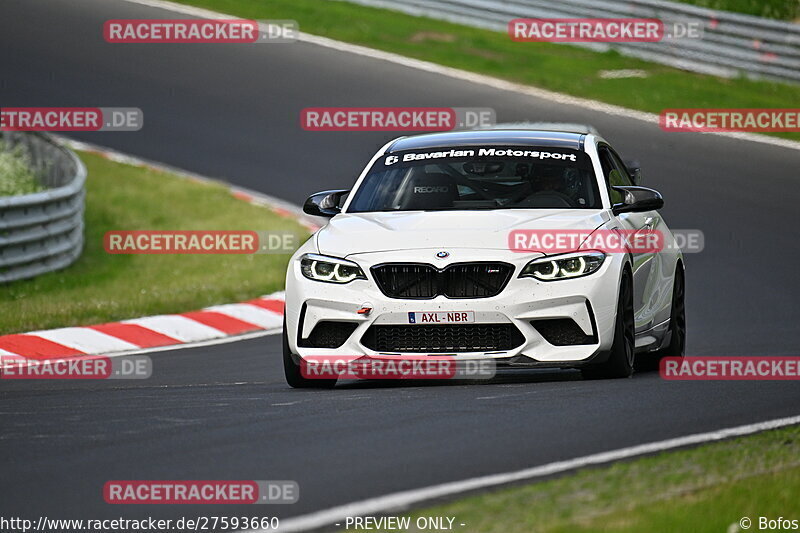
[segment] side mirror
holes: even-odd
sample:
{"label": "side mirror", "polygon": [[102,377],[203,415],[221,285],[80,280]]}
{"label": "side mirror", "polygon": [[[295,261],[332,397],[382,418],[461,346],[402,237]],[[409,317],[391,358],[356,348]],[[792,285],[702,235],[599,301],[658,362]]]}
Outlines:
{"label": "side mirror", "polygon": [[341,208],[339,205],[341,198],[350,192],[349,190],[329,190],[316,193],[310,196],[304,203],[303,210],[306,214],[330,218],[341,212]]}
{"label": "side mirror", "polygon": [[624,163],[632,180],[635,185],[640,185],[642,180],[641,167],[639,161],[635,160],[625,160]]}
{"label": "side mirror", "polygon": [[643,212],[657,210],[663,207],[664,201],[660,193],[652,189],[635,186],[614,186],[612,188],[622,194],[623,203],[613,204],[612,211],[615,215],[626,212]]}

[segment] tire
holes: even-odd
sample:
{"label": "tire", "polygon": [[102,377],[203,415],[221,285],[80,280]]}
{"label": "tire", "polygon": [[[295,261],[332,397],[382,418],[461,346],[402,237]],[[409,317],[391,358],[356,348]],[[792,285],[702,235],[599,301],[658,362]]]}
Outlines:
{"label": "tire", "polygon": [[635,328],[634,323],[632,278],[626,269],[620,287],[615,324],[613,344],[605,362],[585,367],[581,369],[582,376],[586,379],[610,379],[631,377],[634,370]]}
{"label": "tire", "polygon": [[685,295],[685,275],[682,267],[678,266],[675,273],[668,329],[670,340],[668,344],[655,351],[638,355],[635,370],[643,372],[659,371],[661,360],[666,357],[684,357],[686,340]]}
{"label": "tire", "polygon": [[680,266],[676,269],[669,326],[670,338],[670,343],[666,346],[656,352],[656,358],[659,360],[665,357],[684,357],[685,353],[686,339],[685,293],[685,277],[683,268]]}
{"label": "tire", "polygon": [[286,319],[284,315],[282,338],[284,372],[286,381],[291,388],[333,388],[338,380],[334,379],[309,379],[302,376],[300,365],[295,362],[290,349],[288,341],[288,335],[286,325]]}

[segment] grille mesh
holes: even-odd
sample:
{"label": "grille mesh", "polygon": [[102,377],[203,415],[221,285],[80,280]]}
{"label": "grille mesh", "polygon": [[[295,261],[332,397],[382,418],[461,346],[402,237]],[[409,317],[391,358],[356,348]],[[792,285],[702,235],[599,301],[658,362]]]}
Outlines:
{"label": "grille mesh", "polygon": [[373,325],[367,331],[361,341],[364,346],[377,352],[401,352],[434,353],[486,351],[507,351],[519,346],[524,342],[524,338],[514,324],[500,324],[422,325]]}
{"label": "grille mesh", "polygon": [[544,319],[531,321],[531,323],[544,338],[549,343],[555,346],[580,345],[593,344],[597,343],[597,339],[595,335],[586,335],[580,327],[574,320],[567,318],[561,319]]}
{"label": "grille mesh", "polygon": [[437,282],[438,272],[433,266],[422,264],[392,264],[374,267],[372,271],[381,291],[389,297],[400,298],[434,298],[437,293]]}
{"label": "grille mesh", "polygon": [[343,345],[356,328],[358,323],[347,322],[325,321],[320,321],[316,325],[307,339],[299,339],[298,343],[301,347],[316,348],[338,348]]}
{"label": "grille mesh", "polygon": [[513,273],[513,266],[507,263],[493,262],[475,262],[473,263],[456,263],[440,271],[431,265],[410,263],[387,264],[373,267],[372,272],[381,291],[387,296],[394,298],[429,299],[441,295],[451,298],[482,298],[494,296],[501,292]]}

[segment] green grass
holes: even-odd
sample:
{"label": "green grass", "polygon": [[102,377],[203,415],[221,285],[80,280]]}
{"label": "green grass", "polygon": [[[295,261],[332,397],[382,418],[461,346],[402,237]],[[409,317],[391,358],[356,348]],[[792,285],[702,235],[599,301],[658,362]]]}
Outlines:
{"label": "green grass", "polygon": [[768,18],[792,21],[800,18],[800,0],[677,0],[677,1],[718,10],[729,11]]}
{"label": "green grass", "polygon": [[758,516],[800,518],[800,426],[786,428],[680,451],[668,452],[600,468],[586,469],[558,478],[530,485],[504,489],[413,512],[412,523],[419,517],[442,516],[455,517],[455,524],[465,523],[454,530],[475,533],[589,533],[597,532],[724,533],[744,515],[753,520],[752,530],[757,531]]}
{"label": "green grass", "polygon": [[[616,52],[598,53],[577,47],[547,43],[516,43],[506,34],[337,1],[307,0],[176,0],[182,3],[204,7],[228,14],[251,19],[293,19],[298,21],[302,31],[407,56],[560,92],[603,101],[635,109],[657,113],[666,108],[710,107],[715,108],[792,108],[800,98],[800,85],[742,79],[724,79],[687,72],[623,56]],[[600,70],[639,69],[649,74],[647,78],[603,79],[599,77]],[[799,133],[777,133],[782,137],[800,140]],[[336,96],[331,95],[325,105],[337,105]],[[525,116],[518,119],[534,120],[538,117]],[[277,43],[269,46],[292,46]]]}
{"label": "green grass", "polygon": [[88,169],[85,221],[85,249],[78,261],[69,268],[32,279],[0,286],[0,334],[4,334],[56,327],[91,324],[162,313],[183,312],[210,305],[240,301],[282,289],[289,256],[272,254],[222,255],[110,255],[103,249],[103,235],[110,230],[225,230],[290,231],[305,236],[308,232],[291,220],[279,216],[268,209],[251,205],[236,199],[222,185],[197,183],[164,173],[112,162],[92,154],[80,153]]}
{"label": "green grass", "polygon": [[39,192],[45,189],[40,183],[33,171],[31,165],[30,156],[20,145],[12,149],[0,141],[0,197],[5,196],[11,196],[29,194]]}

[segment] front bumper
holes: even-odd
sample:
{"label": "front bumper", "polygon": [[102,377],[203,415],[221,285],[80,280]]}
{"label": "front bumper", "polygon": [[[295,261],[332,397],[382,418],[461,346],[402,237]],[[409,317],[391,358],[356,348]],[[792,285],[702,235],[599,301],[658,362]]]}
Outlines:
{"label": "front bumper", "polygon": [[[611,253],[597,272],[581,278],[544,282],[531,278],[518,278],[520,271],[528,262],[542,254],[520,254],[503,250],[453,250],[446,260],[436,259],[436,249],[358,254],[346,258],[358,263],[368,278],[341,285],[310,280],[302,275],[299,262],[300,252],[291,259],[287,273],[286,306],[287,334],[291,352],[301,357],[328,355],[346,356],[383,355],[429,355],[433,352],[391,351],[376,351],[367,347],[365,335],[372,326],[395,325],[409,326],[409,312],[474,312],[475,324],[512,324],[521,334],[519,345],[509,349],[443,352],[437,350],[436,355],[449,354],[461,359],[494,359],[498,362],[528,362],[545,366],[578,366],[591,360],[598,354],[609,349],[612,343],[619,282],[625,256]],[[388,297],[381,292],[370,270],[376,264],[410,262],[428,263],[440,269],[450,264],[474,261],[501,261],[514,265],[514,272],[504,289],[496,297],[453,299],[441,296],[431,299],[400,299]],[[550,342],[531,322],[546,319],[571,319],[592,342],[588,344],[557,345]],[[338,348],[313,348],[300,346],[321,320],[352,323],[356,328]],[[368,314],[358,314],[358,310],[367,307],[373,310]]]}

